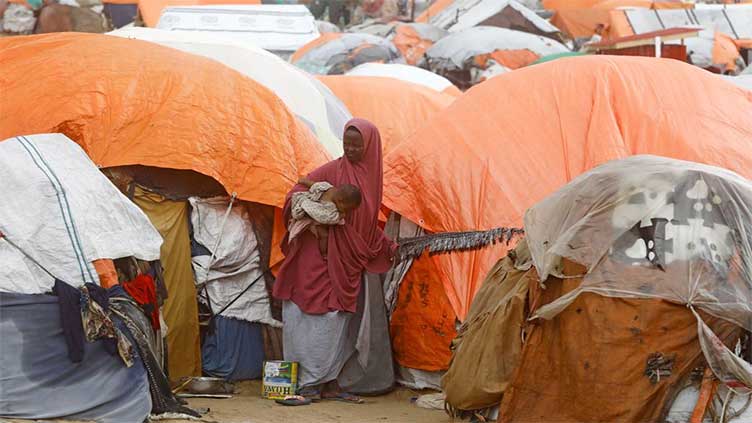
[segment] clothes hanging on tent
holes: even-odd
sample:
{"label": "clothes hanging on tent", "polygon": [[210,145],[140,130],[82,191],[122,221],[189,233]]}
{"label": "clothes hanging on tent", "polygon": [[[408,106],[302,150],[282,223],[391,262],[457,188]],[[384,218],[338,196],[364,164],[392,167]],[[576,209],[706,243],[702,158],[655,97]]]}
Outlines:
{"label": "clothes hanging on tent", "polygon": [[149,319],[135,302],[128,298],[123,291],[116,291],[111,297],[111,308],[114,314],[126,327],[125,333],[136,348],[145,368],[149,384],[149,390],[152,402],[151,414],[176,413],[186,414],[195,417],[201,417],[198,413],[182,405],[172,392],[169,383],[162,367],[159,363],[155,352],[158,347],[158,341],[157,336],[161,335],[153,331]]}
{"label": "clothes hanging on tent", "polygon": [[262,329],[262,324],[226,317],[219,315],[214,318],[214,332],[207,335],[202,348],[202,360],[204,373],[209,376],[222,378],[228,380],[244,380],[257,379],[261,377],[265,356]]}
{"label": "clothes hanging on tent", "polygon": [[[134,351],[132,345],[111,319],[109,313],[109,291],[94,284],[88,284],[78,289],[56,279],[53,291],[59,300],[60,320],[68,351],[68,356],[73,363],[80,363],[84,358],[84,341],[89,342],[100,341],[104,348],[112,355],[119,355],[128,368],[134,364]],[[112,289],[118,291],[119,287]]]}
{"label": "clothes hanging on tent", "polygon": [[178,379],[187,376],[201,376],[201,366],[200,344],[195,284],[191,262],[190,240],[188,222],[189,214],[187,202],[170,200],[137,186],[134,190],[133,200],[147,215],[164,239],[161,249],[161,261],[164,271],[165,284],[169,295],[163,306],[164,317],[168,328],[167,338],[168,348],[168,374],[170,379]]}
{"label": "clothes hanging on tent", "polygon": [[60,314],[59,317],[68,352],[68,356],[73,363],[78,363],[82,361],[84,356],[84,337],[80,303],[81,299],[80,293],[76,288],[56,279],[52,292],[58,297]]}
{"label": "clothes hanging on tent", "polygon": [[160,330],[159,307],[155,282],[151,275],[142,274],[135,277],[133,280],[122,283],[123,287],[128,293],[141,307],[150,318],[152,327],[156,330]]}
{"label": "clothes hanging on tent", "polygon": [[199,301],[208,305],[214,314],[223,310],[220,315],[250,322],[259,322],[275,326],[282,325],[272,317],[269,296],[262,279],[265,270],[262,266],[258,239],[249,212],[243,203],[230,203],[230,199],[225,197],[202,198],[190,197],[192,236],[194,249],[192,262],[197,284],[206,286],[200,292]]}

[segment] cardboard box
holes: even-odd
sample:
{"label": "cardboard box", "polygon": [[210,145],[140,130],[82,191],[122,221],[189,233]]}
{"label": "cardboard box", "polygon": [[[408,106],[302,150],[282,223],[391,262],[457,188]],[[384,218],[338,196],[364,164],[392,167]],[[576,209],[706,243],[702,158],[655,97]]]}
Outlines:
{"label": "cardboard box", "polygon": [[283,399],[287,396],[296,394],[297,388],[298,362],[274,361],[265,361],[263,369],[262,388],[262,397],[268,399]]}

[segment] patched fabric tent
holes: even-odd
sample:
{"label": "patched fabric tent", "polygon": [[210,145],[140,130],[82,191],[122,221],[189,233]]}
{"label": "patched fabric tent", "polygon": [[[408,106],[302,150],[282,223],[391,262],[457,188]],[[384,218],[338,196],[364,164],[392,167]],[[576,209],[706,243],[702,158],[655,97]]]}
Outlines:
{"label": "patched fabric tent", "polygon": [[327,33],[296,50],[290,59],[292,63],[306,71],[314,74],[327,75],[342,74],[358,65],[369,62],[390,63],[404,63],[404,59],[399,51],[392,42],[384,38],[370,34],[352,33]]}
{"label": "patched fabric tent", "polygon": [[330,109],[342,108],[341,103],[332,95],[326,95],[318,90],[308,75],[276,56],[260,48],[209,32],[183,31],[166,31],[155,29],[133,27],[115,31],[108,34],[127,38],[148,41],[212,59],[236,70],[268,88],[284,101],[286,106],[310,127],[333,158],[339,157],[343,154],[341,137],[346,123],[352,116],[329,113]]}
{"label": "patched fabric tent", "polygon": [[564,45],[549,38],[514,30],[485,26],[477,26],[454,33],[440,40],[426,51],[425,58],[421,66],[447,77],[461,88],[481,82],[473,73],[473,68],[486,69],[492,61],[511,70],[529,65],[542,56],[569,51]]}
{"label": "patched fabric tent", "polygon": [[[752,386],[752,365],[746,352],[741,356],[729,349],[744,342],[750,319],[749,239],[744,235],[752,224],[752,182],[726,169],[656,156],[640,155],[605,163],[581,175],[528,210],[524,216],[526,239],[491,271],[454,346],[452,368],[444,379],[449,407],[455,415],[500,404],[500,421],[664,421],[681,391],[690,386],[697,392],[715,376],[719,381],[718,391],[743,390]],[[695,412],[714,407],[707,398],[697,394]],[[737,406],[728,421],[733,421],[743,411]],[[471,369],[491,368],[491,372],[480,374]],[[540,365],[554,360],[555,366]],[[706,376],[693,375],[698,369]],[[501,334],[496,340],[489,333]],[[723,407],[730,402],[727,395]]]}
{"label": "patched fabric tent", "polygon": [[[31,37],[7,38],[0,41],[0,54],[7,77],[3,82],[0,109],[8,111],[0,116],[0,137],[27,132],[62,132],[82,146],[95,164],[110,171],[126,171],[136,175],[140,183],[151,180],[150,186],[169,186],[168,193],[181,197],[180,187],[193,195],[234,195],[237,199],[280,208],[288,190],[299,177],[327,161],[329,156],[305,124],[295,118],[280,99],[262,85],[215,61],[151,43],[108,36],[65,33]],[[170,378],[201,373],[196,296],[191,261],[187,203],[152,192],[133,192],[133,199],[146,213],[163,236],[162,260],[167,262],[165,280],[170,295],[165,305],[170,355]],[[42,101],[51,93],[64,102]]]}
{"label": "patched fabric tent", "polygon": [[[385,159],[385,205],[431,232],[458,231],[499,227],[520,227],[525,210],[581,173],[606,161],[635,154],[648,153],[722,166],[746,176],[752,176],[746,153],[752,134],[752,95],[703,70],[677,61],[627,57],[585,56],[558,60],[533,66],[494,78],[472,89],[430,120],[410,138],[396,147]],[[484,276],[505,248],[497,247],[481,251],[435,257],[449,300],[459,319],[463,320]]]}
{"label": "patched fabric tent", "polygon": [[420,62],[426,50],[437,41],[447,35],[447,31],[434,25],[421,22],[400,22],[396,21],[388,23],[384,23],[377,21],[370,20],[362,24],[348,28],[348,32],[359,33],[366,33],[386,38],[392,41],[402,54],[407,64],[414,65]]}

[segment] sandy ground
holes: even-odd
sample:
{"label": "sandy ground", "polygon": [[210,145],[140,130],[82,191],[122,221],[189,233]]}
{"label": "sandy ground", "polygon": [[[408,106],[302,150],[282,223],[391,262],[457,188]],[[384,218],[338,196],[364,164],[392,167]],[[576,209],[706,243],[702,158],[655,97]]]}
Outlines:
{"label": "sandy ground", "polygon": [[[260,381],[236,383],[236,394],[231,399],[213,399],[193,398],[188,400],[191,408],[205,408],[210,410],[199,421],[207,423],[219,422],[224,423],[369,423],[443,423],[451,421],[443,410],[431,410],[419,408],[411,402],[411,398],[431,391],[419,392],[403,389],[399,389],[387,395],[375,397],[364,397],[365,404],[352,404],[334,401],[324,401],[306,406],[286,407],[260,397],[261,387]],[[32,420],[7,419],[0,418],[0,423],[30,423]],[[198,420],[171,420],[153,420],[159,423],[184,423],[194,422]],[[54,420],[59,423],[77,423],[70,421]],[[44,420],[33,420],[38,423]]]}
{"label": "sandy ground", "polygon": [[[364,397],[365,404],[351,404],[333,401],[324,401],[306,406],[290,407],[278,405],[273,401],[260,398],[261,384],[257,380],[236,385],[236,395],[230,399],[188,399],[190,406],[194,408],[207,408],[211,410],[201,419],[206,422],[249,423],[284,422],[307,423],[342,422],[375,423],[436,423],[449,422],[448,416],[441,410],[430,410],[419,408],[411,402],[411,398],[424,393],[403,389],[399,389],[387,395],[376,397]],[[182,423],[190,420],[160,420],[165,423]]]}

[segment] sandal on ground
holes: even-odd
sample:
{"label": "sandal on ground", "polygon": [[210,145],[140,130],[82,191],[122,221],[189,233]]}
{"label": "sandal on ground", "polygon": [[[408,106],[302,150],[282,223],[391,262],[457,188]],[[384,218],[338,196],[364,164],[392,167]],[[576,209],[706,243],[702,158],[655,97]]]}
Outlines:
{"label": "sandal on ground", "polygon": [[296,395],[287,396],[283,399],[274,400],[276,403],[287,406],[297,406],[308,405],[312,403],[311,399],[306,398],[302,396]]}
{"label": "sandal on ground", "polygon": [[315,402],[322,400],[322,395],[320,390],[315,388],[309,387],[305,387],[298,390],[298,395]]}
{"label": "sandal on ground", "polygon": [[342,392],[337,394],[329,396],[328,394],[321,399],[328,400],[340,401],[344,402],[356,404],[363,404],[364,400],[357,396],[350,393]]}

